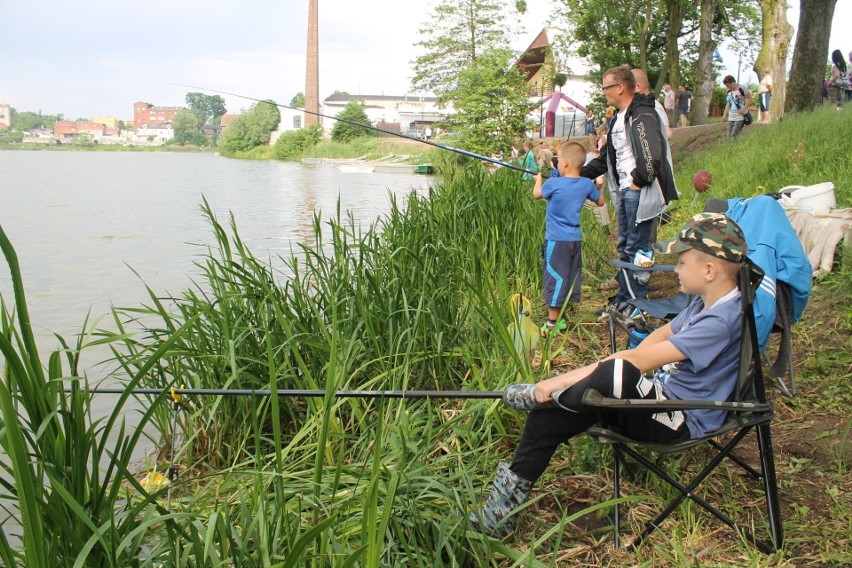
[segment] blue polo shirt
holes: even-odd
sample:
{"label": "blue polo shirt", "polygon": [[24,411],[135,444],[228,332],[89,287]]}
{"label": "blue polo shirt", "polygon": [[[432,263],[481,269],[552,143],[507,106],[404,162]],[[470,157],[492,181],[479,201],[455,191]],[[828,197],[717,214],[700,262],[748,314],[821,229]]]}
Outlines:
{"label": "blue polo shirt", "polygon": [[[740,292],[736,288],[706,309],[698,296],[671,322],[673,336],[668,340],[688,358],[677,363],[663,385],[663,392],[668,398],[686,400],[710,400],[727,401],[737,384],[741,344],[741,319]],[[685,412],[687,424],[692,438],[698,438],[721,427],[726,418],[727,410],[690,410]]]}

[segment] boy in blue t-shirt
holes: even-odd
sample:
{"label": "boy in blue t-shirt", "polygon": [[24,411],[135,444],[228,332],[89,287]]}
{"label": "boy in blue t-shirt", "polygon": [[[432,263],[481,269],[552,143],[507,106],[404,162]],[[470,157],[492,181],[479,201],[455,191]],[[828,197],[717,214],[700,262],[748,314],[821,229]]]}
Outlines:
{"label": "boy in blue t-shirt", "polygon": [[569,295],[572,302],[579,303],[581,296],[582,264],[580,219],[584,202],[588,199],[600,206],[604,204],[604,198],[591,180],[580,176],[580,170],[585,162],[586,152],[583,146],[577,143],[567,143],[560,146],[558,152],[558,177],[552,177],[543,183],[541,174],[536,174],[533,197],[547,200],[545,241],[543,245],[543,284],[545,301],[548,307],[548,320],[541,328],[542,336],[553,330],[562,331],[568,328],[565,319],[557,320],[561,309]]}

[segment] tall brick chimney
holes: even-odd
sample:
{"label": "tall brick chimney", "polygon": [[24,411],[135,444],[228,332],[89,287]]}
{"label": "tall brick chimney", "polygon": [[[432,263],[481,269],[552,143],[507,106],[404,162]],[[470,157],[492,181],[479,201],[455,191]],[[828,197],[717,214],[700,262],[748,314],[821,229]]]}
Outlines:
{"label": "tall brick chimney", "polygon": [[[309,0],[308,26],[307,43],[307,59],[305,93],[305,110],[314,113],[319,113],[318,54],[318,0]],[[319,118],[314,114],[305,113],[305,126],[319,123]]]}

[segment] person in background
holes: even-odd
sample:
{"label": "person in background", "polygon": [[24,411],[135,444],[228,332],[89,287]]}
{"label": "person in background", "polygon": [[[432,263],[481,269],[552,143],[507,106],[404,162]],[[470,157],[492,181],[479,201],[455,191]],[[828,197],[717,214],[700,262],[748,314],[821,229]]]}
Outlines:
{"label": "person in background", "polygon": [[[636,92],[636,82],[629,66],[619,66],[605,72],[601,89],[608,103],[619,110],[609,124],[609,137],[599,157],[594,159],[582,169],[581,175],[594,179],[603,174],[607,175],[607,184],[610,190],[618,189],[617,211],[618,229],[617,249],[620,261],[635,264],[641,255],[651,255],[650,242],[654,220],[662,214],[670,201],[678,198],[673,173],[667,158],[667,144],[655,107],[654,97]],[[618,277],[620,289],[597,314],[606,318],[612,310],[628,310],[627,299],[644,299],[647,295],[650,272],[621,270]]]}
{"label": "person in background", "polygon": [[[632,71],[636,82],[637,93],[643,94],[650,97],[652,95],[649,80],[647,74],[644,70],[635,67]],[[672,131],[669,125],[667,113],[659,101],[654,98],[655,109],[660,120],[663,135],[665,136],[667,141],[670,141],[672,137]],[[657,234],[660,223],[660,216],[654,218],[650,239],[650,243],[657,242]],[[673,162],[669,145],[667,143],[666,148],[666,157],[669,167],[673,170]]]}
{"label": "person in background", "polygon": [[609,129],[606,123],[603,123],[597,130],[597,148],[600,153],[605,145],[607,141]]}
{"label": "person in background", "polygon": [[842,110],[845,97],[845,91],[850,87],[846,64],[839,49],[832,52],[832,74],[830,79],[828,88],[829,100],[835,104],[836,110]]}
{"label": "person in background", "polygon": [[680,118],[680,124],[682,128],[688,126],[688,115],[690,111],[693,98],[692,94],[688,91],[686,89],[685,85],[681,83],[678,87],[678,92],[676,96],[677,104],[677,112]]}
{"label": "person in background", "polygon": [[[637,92],[646,95],[652,95],[650,84],[647,74],[643,69],[637,68],[633,68],[632,72],[636,81],[636,86]],[[672,133],[668,117],[664,107],[659,101],[654,99],[655,109],[657,113],[667,141],[671,141]]]}
{"label": "person in background", "polygon": [[736,140],[741,132],[744,125],[744,116],[749,110],[752,104],[752,95],[749,89],[744,89],[735,81],[733,76],[727,75],[723,80],[724,86],[728,89],[726,95],[726,105],[722,116],[727,116],[727,135],[730,140]]}
{"label": "person in background", "polygon": [[773,85],[773,81],[768,68],[763,68],[763,77],[760,82],[758,89],[758,94],[760,114],[760,122],[764,123],[768,123],[771,121],[770,110],[770,104]]}
{"label": "person in background", "polygon": [[583,205],[588,198],[599,206],[604,204],[604,198],[591,180],[580,176],[580,170],[585,161],[586,153],[582,145],[573,142],[561,145],[558,156],[559,176],[550,178],[545,183],[540,172],[535,177],[535,185],[532,192],[534,198],[547,200],[545,239],[542,250],[543,262],[543,281],[545,302],[548,307],[548,319],[542,327],[541,332],[544,336],[553,331],[563,331],[567,329],[567,321],[559,316],[567,299],[578,304],[581,296],[582,273],[581,234],[580,224]]}
{"label": "person in background", "polygon": [[[653,413],[619,409],[603,410],[582,403],[584,392],[593,388],[608,397],[657,400],[726,400],[736,387],[741,348],[741,305],[737,279],[741,264],[746,259],[747,245],[742,230],[734,221],[720,213],[701,213],[689,219],[676,238],[654,245],[659,254],[678,253],[679,257],[675,270],[683,293],[695,295],[689,305],[670,322],[657,329],[634,348],[618,352],[591,364],[531,385],[514,385],[505,391],[504,402],[511,408],[530,411],[511,463],[500,462],[487,499],[477,511],[471,512],[468,521],[472,528],[494,538],[504,538],[514,530],[517,518],[509,514],[529,500],[535,483],[545,471],[558,447],[602,420],[625,431],[631,437],[645,441],[668,444],[702,437],[718,429],[725,421],[727,412],[722,410],[690,410]],[[651,378],[644,374],[657,369]]]}
{"label": "person in background", "polygon": [[550,149],[548,141],[542,141],[539,146],[538,151],[537,159],[538,171],[545,173],[549,173],[552,168],[553,153]]}
{"label": "person in background", "polygon": [[[608,234],[610,225],[608,205],[605,203],[601,205],[597,205],[588,200],[584,204],[585,208],[590,209],[598,222],[605,230]],[[587,164],[594,159],[600,156],[600,152],[597,148],[590,146],[586,153],[585,161],[583,165]],[[602,195],[606,194],[604,188],[606,185],[606,180],[603,174],[593,180],[595,185]],[[615,286],[611,289],[616,289],[618,286],[617,280],[613,279]]]}
{"label": "person in background", "polygon": [[675,93],[670,84],[664,84],[664,101],[663,105],[668,118],[669,126],[673,128],[676,124],[675,103],[676,97]]}
{"label": "person in background", "polygon": [[[523,153],[522,164],[523,168],[533,172],[538,172],[535,155],[532,149],[532,142],[527,138],[523,143],[522,149]],[[527,180],[533,179],[534,174],[526,172],[522,175],[522,179]]]}
{"label": "person in background", "polygon": [[585,134],[588,135],[592,133],[595,128],[595,124],[596,120],[594,111],[590,108],[589,108],[586,115],[585,130]]}

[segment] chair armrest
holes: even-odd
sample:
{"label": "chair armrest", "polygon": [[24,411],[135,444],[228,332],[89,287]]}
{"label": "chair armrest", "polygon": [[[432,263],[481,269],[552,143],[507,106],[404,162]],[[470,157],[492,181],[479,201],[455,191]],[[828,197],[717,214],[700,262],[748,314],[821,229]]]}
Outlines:
{"label": "chair armrest", "polygon": [[624,399],[605,397],[598,391],[594,389],[586,389],[582,401],[585,405],[614,409],[620,409],[643,410],[656,412],[674,410],[692,410],[705,409],[722,410],[738,412],[767,412],[772,410],[772,404],[768,402],[761,403],[757,402],[739,402],[692,400],[658,400],[636,399]]}

